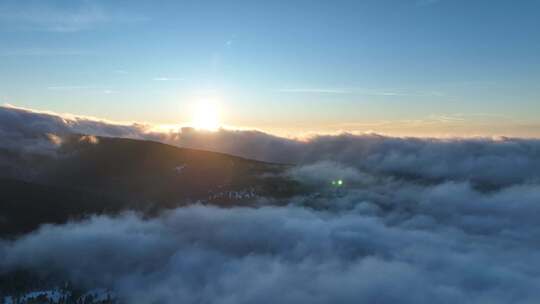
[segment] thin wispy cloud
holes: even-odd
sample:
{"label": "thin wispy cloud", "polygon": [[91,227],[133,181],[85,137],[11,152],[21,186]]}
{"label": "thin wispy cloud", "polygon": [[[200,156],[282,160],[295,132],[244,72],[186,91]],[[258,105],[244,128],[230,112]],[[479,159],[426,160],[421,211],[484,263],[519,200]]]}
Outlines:
{"label": "thin wispy cloud", "polygon": [[39,57],[44,56],[82,56],[95,54],[96,53],[86,50],[79,49],[57,48],[8,48],[6,49],[0,49],[0,57],[23,56],[35,56]]}
{"label": "thin wispy cloud", "polygon": [[321,88],[285,88],[283,89],[279,89],[276,91],[283,93],[305,93],[324,94],[347,94],[351,92],[348,90],[343,89]]}
{"label": "thin wispy cloud", "polygon": [[437,91],[380,91],[364,90],[360,90],[356,93],[363,95],[378,96],[392,96],[401,97],[405,96],[422,97],[437,97],[444,96],[444,93]]}
{"label": "thin wispy cloud", "polygon": [[406,94],[397,92],[386,92],[382,91],[384,92],[364,92],[360,94],[365,95],[382,96],[407,96]]}
{"label": "thin wispy cloud", "polygon": [[76,85],[60,85],[58,86],[48,86],[47,88],[48,90],[59,91],[82,90],[93,89],[97,88],[92,86]]}
{"label": "thin wispy cloud", "polygon": [[373,96],[381,96],[394,97],[392,96],[400,97],[404,96],[425,97],[431,97],[444,96],[444,93],[437,91],[409,91],[386,89],[379,90],[375,89],[355,88],[286,88],[277,90],[277,92],[284,93],[295,93],[318,94],[351,94]]}
{"label": "thin wispy cloud", "polygon": [[466,120],[463,116],[455,115],[449,115],[443,114],[441,115],[431,115],[428,117],[430,121],[431,120],[436,122],[447,123],[452,123],[459,122],[457,123],[465,122]]}
{"label": "thin wispy cloud", "polygon": [[65,9],[44,5],[38,7],[34,6],[13,6],[3,5],[0,15],[0,20],[4,23],[9,24],[11,29],[24,30],[51,31],[52,32],[74,32],[91,28],[101,23],[107,22],[110,18],[99,6],[84,4],[86,5],[71,9]]}
{"label": "thin wispy cloud", "polygon": [[178,77],[155,77],[154,79],[153,77],[153,81],[181,81],[185,79]]}
{"label": "thin wispy cloud", "polygon": [[421,136],[454,137],[458,134],[468,136],[482,136],[487,134],[494,136],[505,135],[506,130],[513,130],[513,132],[519,132],[525,137],[530,137],[534,132],[538,132],[539,125],[536,123],[531,123],[525,124],[508,116],[492,113],[434,113],[423,117],[411,119],[377,120],[355,121],[347,121],[327,126],[328,128],[337,132],[335,133],[346,132],[356,134],[364,134],[367,132],[373,132],[379,134],[398,134],[402,135],[417,134],[421,134]]}
{"label": "thin wispy cloud", "polygon": [[94,29],[107,24],[114,23],[129,23],[147,20],[147,17],[129,15],[125,13],[114,13],[107,10],[102,6],[94,2],[84,1],[77,5],[60,7],[46,4],[41,2],[37,5],[33,2],[29,4],[22,4],[18,1],[7,1],[0,5],[0,23],[5,29],[12,30],[35,31],[67,33]]}
{"label": "thin wispy cloud", "polygon": [[107,87],[102,86],[72,85],[59,85],[57,86],[49,86],[48,85],[47,90],[52,91],[86,91],[100,93],[106,94],[110,94],[117,93],[117,91]]}
{"label": "thin wispy cloud", "polygon": [[452,114],[433,114],[429,116],[429,120],[430,119],[442,122],[463,122],[467,121],[484,122],[488,121],[493,122],[493,121],[502,122],[509,122],[513,120],[509,117],[504,115],[491,113],[454,113]]}

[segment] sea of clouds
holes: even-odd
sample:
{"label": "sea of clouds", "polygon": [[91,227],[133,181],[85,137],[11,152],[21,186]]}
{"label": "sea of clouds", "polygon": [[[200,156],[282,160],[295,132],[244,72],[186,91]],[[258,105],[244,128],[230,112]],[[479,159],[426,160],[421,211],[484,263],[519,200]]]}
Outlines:
{"label": "sea of clouds", "polygon": [[294,164],[311,164],[323,161],[332,161],[367,172],[437,181],[466,181],[493,186],[505,186],[540,181],[540,139],[504,138],[450,138],[446,139],[428,138],[403,138],[383,136],[375,134],[354,135],[349,134],[313,136],[305,141],[279,137],[258,131],[247,131],[220,129],[216,132],[200,131],[190,128],[184,128],[166,133],[154,132],[152,126],[134,123],[130,125],[114,123],[93,118],[33,111],[4,105],[0,110],[0,148],[22,151],[37,152],[54,150],[58,145],[57,138],[67,134],[85,134],[98,136],[131,138],[158,141],[181,147],[201,149],[225,153],[263,161]]}
{"label": "sea of clouds", "polygon": [[[156,140],[179,146],[224,152],[260,160],[298,164],[285,174],[312,188],[311,194],[278,201],[261,198],[258,207],[236,207],[224,209],[200,204],[171,210],[151,219],[130,212],[117,216],[96,216],[84,221],[58,225],[46,225],[34,232],[14,240],[0,240],[0,272],[25,269],[67,278],[87,288],[109,287],[128,303],[537,303],[540,299],[540,193],[540,140],[507,138],[442,139],[389,137],[377,135],[355,135],[317,136],[307,140],[286,139],[259,132],[223,130],[212,133],[183,128],[177,132],[157,133],[142,125],[120,125],[88,118],[43,113],[3,106],[0,110],[0,148],[27,153],[54,152],[55,142],[51,137],[74,133]],[[344,187],[330,188],[327,183],[334,178],[344,179]]]}

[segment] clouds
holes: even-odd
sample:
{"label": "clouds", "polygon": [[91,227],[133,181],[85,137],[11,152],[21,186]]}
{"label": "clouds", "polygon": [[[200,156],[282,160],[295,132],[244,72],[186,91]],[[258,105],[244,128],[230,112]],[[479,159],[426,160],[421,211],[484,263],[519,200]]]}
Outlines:
{"label": "clouds", "polygon": [[295,167],[289,170],[288,175],[293,178],[301,181],[304,183],[314,185],[314,186],[327,185],[332,181],[340,180],[344,180],[348,183],[357,183],[372,179],[371,177],[358,171],[359,170],[328,161],[323,161],[312,164]]}
{"label": "clouds", "polygon": [[62,33],[70,33],[94,29],[107,24],[116,23],[128,23],[139,22],[146,19],[139,16],[130,15],[115,13],[110,11],[95,1],[78,1],[71,3],[59,3],[47,4],[37,1],[27,1],[30,3],[21,3],[17,1],[6,1],[0,5],[0,22],[11,30],[40,31]]}
{"label": "clouds", "polygon": [[38,269],[45,274],[63,275],[87,287],[104,286],[112,288],[129,303],[176,303],[180,301],[188,303],[328,303],[332,302],[349,303],[368,302],[399,303],[529,303],[540,297],[537,291],[539,269],[537,247],[534,242],[513,242],[512,238],[503,234],[467,234],[435,221],[426,228],[410,228],[410,221],[388,224],[385,217],[366,216],[355,212],[330,213],[295,207],[232,208],[227,209],[199,206],[176,209],[156,219],[144,220],[131,213],[116,218],[95,217],[88,221],[60,226],[46,226],[39,231],[13,242],[5,242],[0,245],[0,270],[20,268]]}
{"label": "clouds", "polygon": [[99,24],[106,22],[110,19],[102,8],[90,2],[86,1],[80,6],[73,6],[59,7],[43,5],[33,1],[38,6],[26,5],[4,3],[1,8],[0,15],[1,21],[11,24],[18,29],[27,30],[35,30],[57,32],[74,32],[91,28]]}
{"label": "clouds", "polygon": [[165,77],[161,76],[163,77],[154,77],[153,80],[156,81],[180,81],[184,80],[183,78],[175,77]]}
{"label": "clouds", "polygon": [[357,135],[348,134],[315,136],[305,140],[298,140],[283,138],[257,131],[221,130],[214,132],[199,131],[189,128],[185,128],[167,133],[153,132],[151,126],[142,124],[133,124],[129,125],[113,123],[92,118],[73,116],[61,116],[56,114],[35,112],[22,109],[1,107],[0,112],[0,130],[8,140],[3,140],[2,144],[29,137],[33,138],[44,133],[64,134],[72,133],[154,140],[181,147],[186,147],[221,152],[264,161],[294,164],[313,164],[323,161],[338,163],[364,172],[401,178],[412,178],[432,182],[438,182],[447,180],[460,182],[467,181],[480,187],[489,188],[513,185],[528,182],[540,181],[540,141],[534,139],[500,138],[441,139],[425,138],[404,138],[390,137],[373,134]]}
{"label": "clouds", "polygon": [[215,133],[200,132],[190,129],[182,129],[181,132],[164,135],[154,134],[147,136],[175,145],[217,151],[265,161],[301,164],[310,164],[322,161],[336,162],[368,172],[403,177],[423,179],[434,181],[447,179],[457,181],[467,180],[482,186],[499,186],[539,180],[540,160],[540,141],[508,138],[442,139],[418,138],[398,138],[375,135],[357,135],[345,134],[334,136],[316,136],[304,141],[281,138],[255,131],[242,131],[220,130]]}
{"label": "clouds", "polygon": [[26,180],[30,180],[37,174],[35,165],[39,165],[42,157],[56,157],[58,149],[63,144],[63,136],[71,134],[83,134],[138,138],[145,126],[141,125],[119,125],[86,117],[65,115],[61,116],[46,112],[37,112],[8,106],[0,108],[0,177],[15,177]]}
{"label": "clouds", "polygon": [[[284,174],[305,186],[305,194],[284,198],[260,198],[248,207],[219,208],[197,204],[170,210],[149,218],[130,212],[115,216],[94,216],[86,220],[60,225],[47,225],[16,240],[0,240],[0,274],[23,268],[48,278],[67,279],[86,289],[99,287],[110,288],[127,303],[356,303],[361,302],[398,303],[536,303],[540,297],[537,287],[540,283],[540,229],[536,223],[540,213],[540,142],[536,140],[501,138],[452,139],[396,138],[377,135],[356,135],[318,136],[305,140],[286,139],[255,131],[220,130],[216,132],[204,132],[186,128],[167,133],[151,132],[151,126],[137,124],[123,125],[86,117],[69,116],[4,107],[0,111],[1,148],[31,154],[56,149],[65,134],[90,134],[81,139],[99,145],[98,135],[156,140],[180,146],[219,151],[256,159],[297,164]],[[335,189],[329,181],[343,178],[345,185]]]}
{"label": "clouds", "polygon": [[283,88],[285,89],[281,89],[277,90],[277,92],[284,93],[306,93],[311,94],[309,93],[320,94],[347,94],[352,93],[349,91],[344,89],[322,88]]}
{"label": "clouds", "polygon": [[21,140],[28,139],[34,140],[40,138],[49,133],[58,135],[77,134],[83,134],[103,136],[126,137],[136,138],[143,133],[144,125],[126,125],[116,124],[94,118],[80,116],[68,115],[61,116],[53,113],[32,111],[11,106],[0,107],[0,132],[4,135],[0,145],[5,145],[8,143],[15,144]]}
{"label": "clouds", "polygon": [[282,88],[275,91],[280,93],[307,94],[337,94],[341,95],[350,94],[358,95],[375,96],[384,96],[388,97],[397,96],[428,97],[439,97],[444,95],[443,93],[436,91],[431,91],[427,92],[421,91],[407,91],[396,89],[388,89],[384,90],[380,89],[352,88],[318,88],[300,87],[295,88]]}

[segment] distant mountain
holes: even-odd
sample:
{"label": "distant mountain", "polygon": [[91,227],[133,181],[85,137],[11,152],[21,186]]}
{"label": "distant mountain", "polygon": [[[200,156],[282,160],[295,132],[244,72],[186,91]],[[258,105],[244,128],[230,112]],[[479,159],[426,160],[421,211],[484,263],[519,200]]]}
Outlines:
{"label": "distant mountain", "polygon": [[293,195],[301,190],[300,185],[282,174],[290,166],[255,161],[224,154],[190,149],[179,148],[156,142],[137,140],[76,135],[62,137],[56,152],[47,154],[17,154],[5,149],[0,151],[3,166],[0,181],[0,235],[4,236],[27,232],[44,223],[61,223],[73,218],[79,218],[93,214],[114,213],[124,210],[137,210],[152,214],[166,208],[197,202],[227,206],[253,204],[258,196],[279,198]]}

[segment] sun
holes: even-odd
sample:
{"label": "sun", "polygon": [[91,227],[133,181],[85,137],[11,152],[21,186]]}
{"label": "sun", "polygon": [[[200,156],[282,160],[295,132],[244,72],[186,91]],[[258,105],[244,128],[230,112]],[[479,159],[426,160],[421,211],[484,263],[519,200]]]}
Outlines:
{"label": "sun", "polygon": [[219,117],[219,113],[218,108],[216,103],[211,101],[202,101],[197,103],[194,107],[192,119],[192,126],[197,129],[207,130],[212,131],[218,130],[220,126]]}

